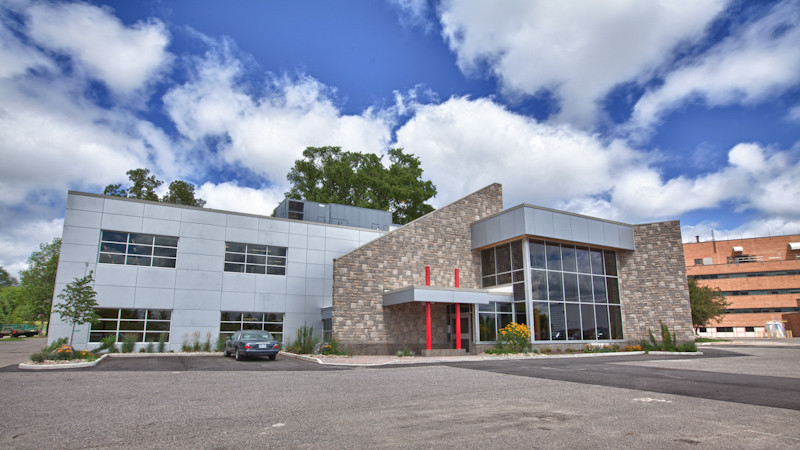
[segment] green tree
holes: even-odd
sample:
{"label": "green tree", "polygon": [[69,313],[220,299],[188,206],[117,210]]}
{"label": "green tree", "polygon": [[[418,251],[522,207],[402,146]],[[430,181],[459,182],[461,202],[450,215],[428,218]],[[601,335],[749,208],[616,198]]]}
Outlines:
{"label": "green tree", "polygon": [[13,286],[0,288],[0,323],[17,323],[25,320],[24,314],[24,309],[20,306],[24,305],[21,287]]}
{"label": "green tree", "polygon": [[154,175],[150,175],[150,170],[145,168],[139,168],[130,170],[126,172],[131,183],[131,187],[123,188],[121,184],[111,184],[105,187],[103,194],[107,195],[177,204],[202,207],[207,203],[202,198],[195,198],[195,186],[187,182],[179,180],[171,182],[167,193],[160,200],[155,191],[165,182],[157,179]]}
{"label": "green tree", "polygon": [[304,150],[302,159],[296,160],[287,177],[292,186],[285,196],[323,203],[333,203],[391,211],[395,223],[404,224],[432,211],[433,207],[425,202],[436,195],[437,191],[433,183],[422,179],[422,171],[419,159],[413,155],[403,153],[403,149],[389,149],[388,154],[390,164],[388,168],[384,166],[381,155],[343,151],[340,147],[325,146],[327,147],[309,147]]}
{"label": "green tree", "polygon": [[19,284],[18,280],[14,277],[4,268],[0,265],[0,289],[5,287],[18,286]]}
{"label": "green tree", "polygon": [[48,330],[55,285],[56,276],[61,247],[61,238],[54,238],[50,244],[40,244],[40,249],[32,253],[28,260],[28,268],[20,272],[20,287],[22,291],[23,304],[19,306],[25,310],[24,315],[30,320],[48,320]]}
{"label": "green tree", "polygon": [[179,180],[177,180],[170,183],[168,192],[161,198],[161,202],[192,206],[203,207],[206,202],[200,198],[195,198],[195,185]]}
{"label": "green tree", "polygon": [[699,285],[696,279],[690,277],[688,281],[693,325],[697,334],[697,328],[705,326],[712,320],[719,319],[723,316],[729,304],[721,292],[719,288],[713,288],[706,286]]}
{"label": "green tree", "polygon": [[58,313],[62,320],[71,325],[72,329],[69,344],[72,345],[74,335],[75,327],[82,324],[89,323],[94,323],[99,319],[99,315],[94,311],[98,304],[95,299],[97,295],[91,284],[94,282],[92,270],[88,274],[83,277],[77,277],[66,286],[57,297],[63,301],[54,306],[54,311]]}

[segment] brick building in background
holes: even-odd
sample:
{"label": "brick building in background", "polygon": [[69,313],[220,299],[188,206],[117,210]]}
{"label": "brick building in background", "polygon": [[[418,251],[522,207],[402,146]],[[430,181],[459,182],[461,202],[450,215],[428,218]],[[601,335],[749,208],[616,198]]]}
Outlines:
{"label": "brick building in background", "polygon": [[[700,335],[706,337],[760,337],[764,335],[765,325],[768,321],[775,320],[783,321],[789,330],[796,319],[792,320],[800,311],[800,234],[783,236],[687,243],[683,245],[688,276],[696,278],[701,285],[719,288],[730,304],[722,320],[700,329]],[[798,329],[793,334],[798,335]]]}

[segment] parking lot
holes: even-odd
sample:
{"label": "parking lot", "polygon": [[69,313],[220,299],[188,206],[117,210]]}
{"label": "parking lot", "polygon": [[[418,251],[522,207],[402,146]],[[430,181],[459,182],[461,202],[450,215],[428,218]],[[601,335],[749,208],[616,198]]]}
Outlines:
{"label": "parking lot", "polygon": [[14,405],[1,411],[2,448],[69,447],[313,447],[492,447],[573,448],[622,447],[679,448],[683,447],[796,448],[800,443],[800,348],[729,347],[705,349],[705,356],[618,356],[591,358],[550,358],[384,366],[373,368],[328,366],[292,359],[236,361],[222,356],[130,358],[111,359],[92,369],[24,372],[11,365],[0,369],[0,399],[3,405]]}

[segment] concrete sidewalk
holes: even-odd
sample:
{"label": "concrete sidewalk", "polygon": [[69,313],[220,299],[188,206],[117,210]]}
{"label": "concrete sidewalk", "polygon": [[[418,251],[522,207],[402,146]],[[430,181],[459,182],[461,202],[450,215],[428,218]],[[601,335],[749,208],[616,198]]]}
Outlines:
{"label": "concrete sidewalk", "polygon": [[[579,358],[641,355],[646,352],[640,351],[634,352],[583,353],[545,355],[543,354],[491,355],[487,354],[458,356],[425,357],[399,357],[391,355],[366,355],[342,356],[300,355],[281,351],[280,356],[310,361],[325,365],[344,366],[368,366],[422,364],[487,361],[564,358]],[[665,352],[649,352],[653,354],[676,354],[694,356],[701,356],[702,352],[683,353]]]}

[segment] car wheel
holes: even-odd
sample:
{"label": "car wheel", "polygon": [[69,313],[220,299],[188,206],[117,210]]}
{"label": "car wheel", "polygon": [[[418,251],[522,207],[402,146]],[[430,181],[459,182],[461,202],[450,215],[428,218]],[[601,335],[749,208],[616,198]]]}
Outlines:
{"label": "car wheel", "polygon": [[269,360],[274,361],[276,359],[276,355],[268,355]]}
{"label": "car wheel", "polygon": [[243,355],[241,355],[238,348],[236,348],[235,351],[235,359],[238,361],[242,361],[243,359]]}

